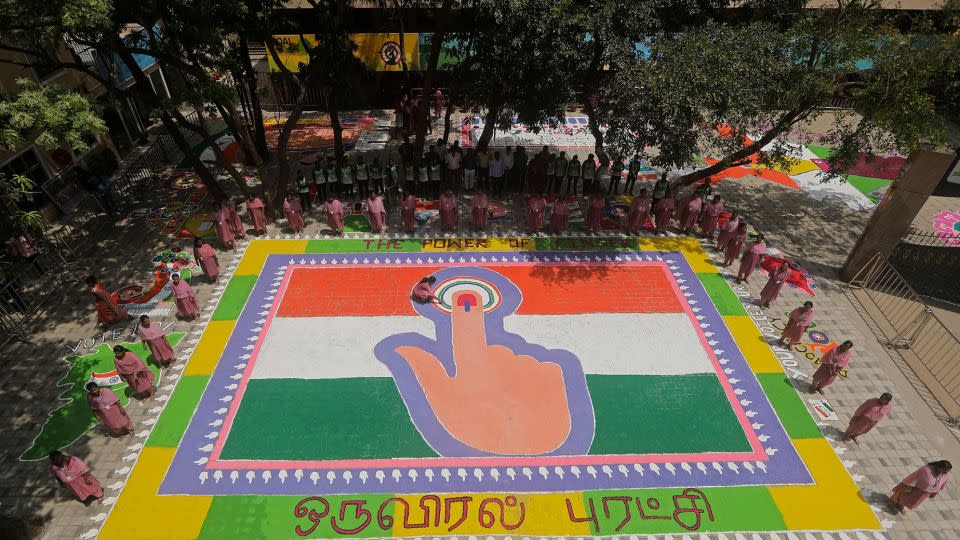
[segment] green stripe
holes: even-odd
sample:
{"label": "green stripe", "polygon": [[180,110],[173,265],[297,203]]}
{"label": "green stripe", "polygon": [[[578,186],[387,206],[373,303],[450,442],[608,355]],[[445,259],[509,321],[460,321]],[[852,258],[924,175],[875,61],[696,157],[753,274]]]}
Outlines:
{"label": "green stripe", "polygon": [[[326,514],[322,501],[308,501],[301,506],[306,509],[303,517],[297,517],[295,513],[298,503],[307,497],[287,496],[215,496],[205,518],[198,539],[203,540],[215,540],[232,539],[245,540],[293,538],[301,538],[296,526],[305,534],[316,522],[310,519],[310,511],[327,516],[316,520],[317,528],[305,536],[311,538],[339,538],[345,536],[335,531],[331,525],[334,520],[341,529],[357,528],[366,518],[355,517],[356,506],[349,505],[345,507],[345,516],[340,514],[341,503],[346,500],[364,500],[363,509],[371,513],[371,520],[364,530],[348,536],[355,538],[383,536],[385,532],[378,524],[378,512],[382,504],[394,495],[388,494],[365,495],[330,495],[322,497],[328,504]],[[392,516],[394,502],[390,501],[384,508],[382,516]],[[423,511],[415,508],[411,512],[411,520],[415,520],[417,513]]]}
{"label": "green stripe", "polygon": [[213,314],[212,320],[236,320],[242,311],[247,300],[259,276],[255,275],[234,275],[230,281]]}
{"label": "green stripe", "polygon": [[746,315],[746,311],[741,302],[722,275],[718,273],[698,273],[698,277],[706,290],[718,312],[723,316],[735,316]]}
{"label": "green stripe", "polygon": [[147,446],[177,448],[210,377],[206,375],[181,376],[171,397],[147,441]]}
{"label": "green stripe", "polygon": [[819,158],[823,159],[827,159],[832,155],[833,151],[832,149],[826,147],[814,145],[806,145],[807,148]]}
{"label": "green stripe", "polygon": [[[698,496],[696,500],[681,498],[675,506],[673,496],[683,496],[683,488],[604,491],[593,491],[584,493],[584,507],[576,517],[582,518],[590,516],[591,502],[599,527],[586,523],[592,535],[615,535],[679,533],[697,537],[699,533],[683,528],[673,518],[674,508],[692,509],[694,504],[703,511],[700,515],[700,531],[760,531],[783,530],[787,528],[775,502],[765,487],[731,487],[727,488],[705,488],[701,490],[712,510],[714,521],[709,520],[704,501]],[[697,513],[691,511],[678,513],[677,518],[690,528],[696,525]],[[622,500],[608,499],[606,506],[602,499],[611,497],[629,497],[631,506],[629,515]],[[622,529],[615,531],[628,516],[632,516]],[[638,508],[638,499],[643,508],[643,518]],[[677,475],[688,474],[678,470]],[[654,518],[666,516],[667,520]],[[650,505],[650,499],[657,499]],[[657,510],[651,508],[660,505]],[[693,470],[695,476],[699,471]]]}
{"label": "green stripe", "polygon": [[811,415],[789,379],[782,374],[774,373],[762,373],[757,375],[759,381],[791,439],[814,438],[820,438],[822,435]]}
{"label": "green stripe", "polygon": [[[413,423],[392,379],[371,377],[343,379],[254,379],[250,381],[222,452],[223,459],[283,459],[294,460],[367,459],[409,457],[436,457],[436,453],[425,443]],[[597,421],[591,454],[626,454],[691,453],[707,451],[749,451],[750,447],[718,380],[712,373],[675,376],[641,375],[586,375]]]}
{"label": "green stripe", "polygon": [[845,175],[844,179],[859,191],[873,200],[875,198],[869,195],[871,192],[879,188],[889,186],[892,182],[891,180],[853,175]]}
{"label": "green stripe", "polygon": [[595,411],[596,431],[590,454],[628,454],[695,453],[707,451],[750,452],[750,446],[715,374],[668,375],[586,375]]}

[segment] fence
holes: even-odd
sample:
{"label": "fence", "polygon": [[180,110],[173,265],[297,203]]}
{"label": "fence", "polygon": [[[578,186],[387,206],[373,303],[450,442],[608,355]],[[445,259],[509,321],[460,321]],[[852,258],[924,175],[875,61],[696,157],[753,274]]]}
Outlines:
{"label": "fence", "polygon": [[34,244],[41,252],[31,259],[8,263],[0,269],[0,336],[0,346],[11,340],[29,342],[31,325],[42,312],[46,305],[56,294],[61,284],[77,282],[78,277],[69,273],[70,266],[65,255],[69,250],[64,251],[65,246],[59,245],[60,239],[45,239]]}
{"label": "fence", "polygon": [[934,233],[911,230],[901,240],[890,256],[890,262],[911,286],[917,292],[923,295],[956,303],[960,303],[960,264],[960,233]]}
{"label": "fence", "polygon": [[889,348],[896,350],[953,421],[960,419],[960,341],[933,312],[891,263],[879,254],[875,254],[866,266],[849,282],[858,298],[865,305],[886,339],[884,344]]}

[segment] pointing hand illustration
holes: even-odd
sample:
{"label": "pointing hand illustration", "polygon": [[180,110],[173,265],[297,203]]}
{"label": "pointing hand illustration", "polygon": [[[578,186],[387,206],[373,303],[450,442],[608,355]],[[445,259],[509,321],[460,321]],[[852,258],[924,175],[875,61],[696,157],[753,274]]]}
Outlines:
{"label": "pointing hand illustration", "polygon": [[531,356],[516,354],[504,345],[488,345],[483,311],[478,294],[470,291],[460,291],[453,294],[451,319],[452,349],[455,372],[450,374],[436,356],[420,347],[409,345],[398,346],[394,349],[410,366],[439,422],[456,439],[476,449],[496,454],[515,455],[538,455],[557,449],[568,436],[572,426],[561,367],[555,363],[542,362]]}

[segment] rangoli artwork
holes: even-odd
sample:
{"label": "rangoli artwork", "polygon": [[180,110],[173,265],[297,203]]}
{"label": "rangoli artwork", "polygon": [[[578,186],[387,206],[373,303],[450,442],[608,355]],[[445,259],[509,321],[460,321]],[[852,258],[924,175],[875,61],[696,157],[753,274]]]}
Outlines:
{"label": "rangoli artwork", "polygon": [[[243,254],[184,370],[99,533],[99,538],[143,538],[548,537],[722,533],[749,532],[748,538],[784,531],[880,531],[883,527],[819,428],[750,313],[695,239],[618,237],[252,240]],[[435,303],[412,302],[411,289],[423,276],[435,276]],[[141,527],[143,509],[176,517],[159,529]]]}
{"label": "rangoli artwork", "polygon": [[936,235],[944,242],[951,245],[960,247],[960,212],[945,211],[936,214],[933,218],[932,226]]}

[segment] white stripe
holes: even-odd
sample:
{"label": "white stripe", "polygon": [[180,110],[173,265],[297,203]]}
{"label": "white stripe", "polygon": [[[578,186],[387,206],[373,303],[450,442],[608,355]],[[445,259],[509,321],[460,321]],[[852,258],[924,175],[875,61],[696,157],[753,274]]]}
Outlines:
{"label": "white stripe", "polygon": [[[507,317],[504,330],[523,336],[529,342],[549,348],[569,351],[578,356],[586,374],[631,374],[672,375],[713,372],[712,367],[695,330],[685,314],[677,313],[639,314],[526,315]],[[416,332],[435,339],[434,324],[425,317],[354,317],[274,318],[257,359],[251,378],[282,378],[323,379],[361,377],[391,377],[389,370],[373,356],[373,347],[382,339],[397,333]]]}

